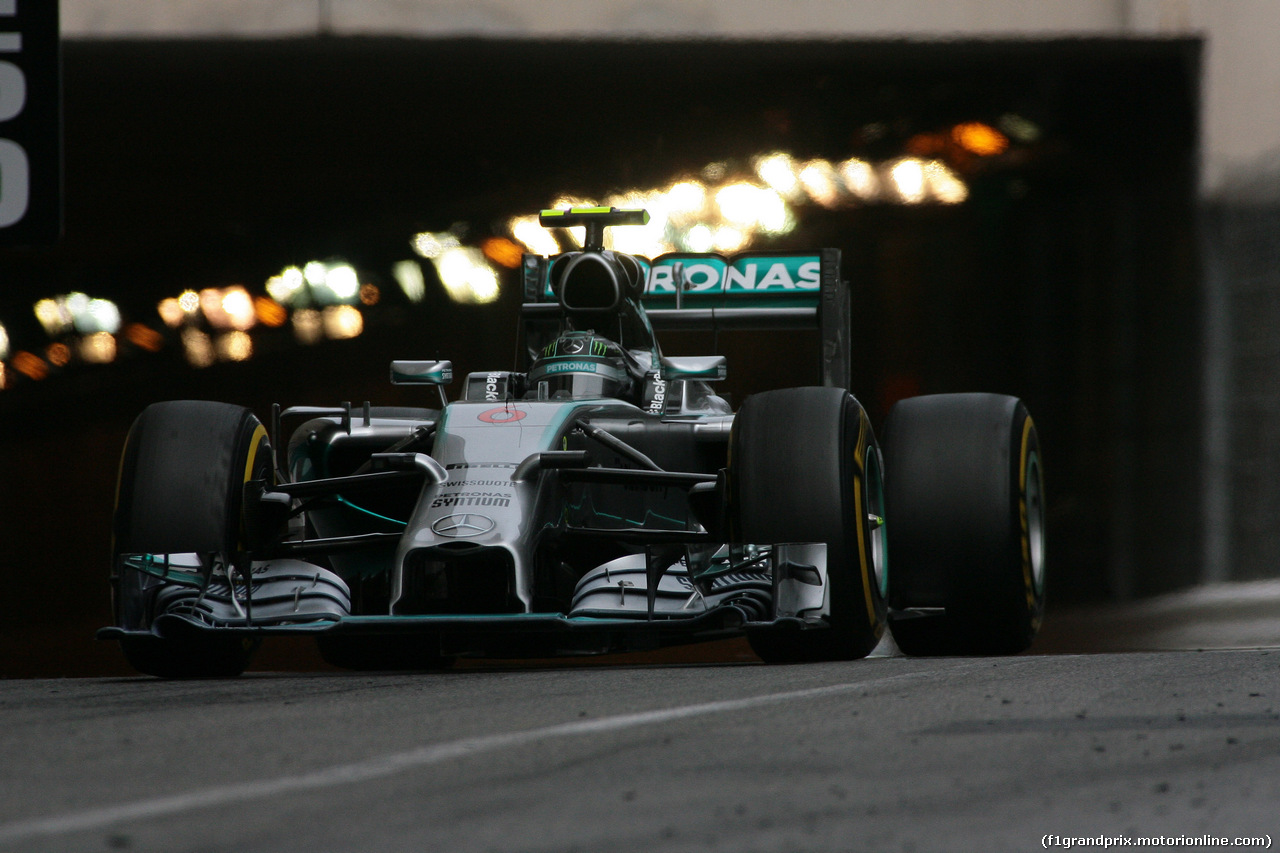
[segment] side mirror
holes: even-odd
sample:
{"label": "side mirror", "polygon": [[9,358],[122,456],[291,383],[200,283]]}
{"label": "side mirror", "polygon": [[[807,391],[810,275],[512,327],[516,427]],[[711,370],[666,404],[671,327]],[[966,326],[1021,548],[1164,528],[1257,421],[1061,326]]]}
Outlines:
{"label": "side mirror", "polygon": [[727,361],[724,355],[700,357],[662,357],[660,364],[660,377],[667,381],[687,380],[716,381],[725,379],[727,372]]}
{"label": "side mirror", "polygon": [[431,385],[442,386],[453,382],[453,367],[451,361],[394,360],[391,364],[390,374],[391,382],[398,385]]}

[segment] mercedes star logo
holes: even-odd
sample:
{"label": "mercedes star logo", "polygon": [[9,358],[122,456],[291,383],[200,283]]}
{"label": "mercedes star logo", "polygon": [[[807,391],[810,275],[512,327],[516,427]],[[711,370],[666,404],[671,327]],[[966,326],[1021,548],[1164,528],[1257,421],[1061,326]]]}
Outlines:
{"label": "mercedes star logo", "polygon": [[493,520],[484,515],[467,513],[445,516],[436,520],[431,526],[431,530],[439,536],[454,538],[459,538],[477,536],[488,532],[493,529],[495,525]]}
{"label": "mercedes star logo", "polygon": [[563,342],[563,354],[579,354],[584,350],[586,343],[583,339],[570,339]]}

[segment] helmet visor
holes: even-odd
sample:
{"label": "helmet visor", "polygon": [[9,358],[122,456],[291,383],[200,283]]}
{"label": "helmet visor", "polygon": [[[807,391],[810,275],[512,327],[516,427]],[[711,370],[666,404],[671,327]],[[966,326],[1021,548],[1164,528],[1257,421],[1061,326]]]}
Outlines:
{"label": "helmet visor", "polygon": [[555,358],[546,360],[529,373],[529,384],[536,391],[539,398],[549,399],[562,398],[595,398],[616,396],[622,388],[626,377],[624,370],[605,359],[591,358]]}

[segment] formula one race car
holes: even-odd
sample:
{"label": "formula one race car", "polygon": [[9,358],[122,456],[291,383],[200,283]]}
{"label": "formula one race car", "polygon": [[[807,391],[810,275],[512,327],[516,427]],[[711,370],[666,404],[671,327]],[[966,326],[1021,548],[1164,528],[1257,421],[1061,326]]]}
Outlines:
{"label": "formula one race car", "polygon": [[[118,640],[135,669],[163,677],[238,675],[264,635],[311,634],[328,662],[354,669],[425,669],[445,666],[460,656],[537,657],[610,653],[739,636],[766,662],[845,660],[869,655],[890,625],[898,647],[909,655],[1010,654],[1026,649],[1039,628],[1044,598],[1044,506],[1038,438],[1031,418],[1019,399],[991,394],[936,395],[905,399],[892,409],[879,445],[865,410],[849,392],[849,299],[838,252],[667,255],[651,260],[604,249],[604,227],[647,222],[645,211],[592,208],[543,212],[544,226],[586,228],[585,248],[553,257],[524,256],[521,368],[468,374],[459,400],[445,398],[453,369],[448,361],[395,361],[391,382],[438,386],[439,408],[274,407],[267,429],[249,409],[214,402],[181,401],[152,404],[133,423],[123,454],[114,520],[113,583],[115,624],[99,636]],[[727,371],[724,356],[662,357],[654,329],[819,328],[822,384],[749,395],[736,413],[711,385]]]}

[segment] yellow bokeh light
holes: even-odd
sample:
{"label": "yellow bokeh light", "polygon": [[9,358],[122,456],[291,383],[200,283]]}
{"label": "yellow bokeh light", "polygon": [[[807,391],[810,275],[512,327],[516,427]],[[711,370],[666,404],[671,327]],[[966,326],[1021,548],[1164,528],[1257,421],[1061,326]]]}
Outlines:
{"label": "yellow bokeh light", "polygon": [[790,155],[784,152],[775,152],[756,158],[754,165],[756,173],[766,185],[787,199],[797,197],[801,191],[801,184],[796,163]]}
{"label": "yellow bokeh light", "polygon": [[325,335],[330,339],[339,340],[351,339],[359,336],[363,331],[363,315],[357,308],[351,305],[337,305],[326,307],[322,313],[322,323]]}
{"label": "yellow bokeh light", "polygon": [[449,297],[457,302],[482,304],[494,301],[500,292],[496,274],[479,250],[471,247],[457,247],[446,251],[433,262]]}
{"label": "yellow bokeh light", "polygon": [[557,254],[561,251],[559,244],[549,230],[541,226],[536,215],[529,215],[512,218],[508,223],[508,229],[514,238],[532,253],[544,256],[551,256]]}
{"label": "yellow bokeh light", "polygon": [[735,183],[720,188],[715,194],[715,201],[721,216],[732,222],[743,224],[754,222],[754,207],[753,202],[758,188],[750,184],[742,183]]}
{"label": "yellow bokeh light", "polygon": [[499,285],[496,275],[492,274],[492,270],[487,273],[481,273],[472,284],[472,292],[477,303],[485,304],[495,301],[499,294]]}
{"label": "yellow bokeh light", "polygon": [[422,232],[414,236],[411,241],[411,245],[416,253],[427,259],[436,259],[446,250],[457,247],[460,243],[456,236],[448,233],[442,233]]}
{"label": "yellow bokeh light", "polygon": [[425,279],[421,267],[417,261],[411,260],[402,260],[394,264],[392,270],[393,275],[407,299],[413,303],[421,302],[425,296]]}
{"label": "yellow bokeh light", "polygon": [[62,300],[48,299],[42,299],[35,303],[33,310],[37,319],[48,335],[55,337],[64,333],[72,327],[72,317],[66,309],[65,304]]}
{"label": "yellow bokeh light", "polygon": [[268,279],[265,286],[267,292],[276,302],[286,305],[291,304],[305,285],[305,278],[301,269],[295,266],[291,266],[286,268],[279,274]]}
{"label": "yellow bokeh light", "polygon": [[515,269],[520,266],[523,255],[523,251],[520,246],[508,239],[499,237],[492,237],[485,240],[481,245],[481,249],[485,256],[495,263],[510,269]]}
{"label": "yellow bokeh light", "polygon": [[768,192],[761,197],[757,218],[758,225],[766,234],[787,234],[796,228],[796,219],[790,207],[781,196],[773,192]]}
{"label": "yellow bokeh light", "polygon": [[586,207],[596,207],[600,205],[596,199],[569,195],[563,195],[556,198],[549,206],[550,209],[554,209],[561,210],[569,208]]}
{"label": "yellow bokeh light", "polygon": [[219,336],[216,341],[216,349],[218,357],[225,361],[240,362],[248,360],[253,354],[253,344],[251,336],[242,330],[234,330]]}
{"label": "yellow bokeh light", "polygon": [[714,245],[714,236],[710,227],[701,223],[688,229],[684,236],[684,248],[689,252],[711,252]]}
{"label": "yellow bokeh light", "polygon": [[255,315],[259,323],[271,328],[277,328],[284,325],[288,318],[288,313],[284,306],[269,297],[257,296],[253,301]]}
{"label": "yellow bokeh light", "polygon": [[220,308],[226,317],[231,328],[240,331],[245,331],[253,327],[256,322],[256,314],[253,299],[243,286],[236,285],[222,291],[220,303]]}
{"label": "yellow bokeh light", "polygon": [[925,200],[926,194],[925,178],[923,165],[919,159],[909,157],[900,159],[889,168],[889,175],[900,199],[906,204],[916,204]]}
{"label": "yellow bokeh light", "polygon": [[112,334],[105,332],[97,332],[79,339],[78,352],[81,359],[87,363],[104,364],[109,363],[115,360],[117,349],[116,339]]}
{"label": "yellow bokeh light", "polygon": [[851,158],[839,164],[838,171],[847,191],[861,200],[867,201],[875,199],[880,194],[880,180],[874,167],[866,161],[859,158]]}
{"label": "yellow bokeh light", "polygon": [[20,350],[13,354],[10,364],[14,370],[36,381],[42,380],[48,376],[48,365],[42,358],[29,352]]}
{"label": "yellow bokeh light", "polygon": [[216,357],[212,342],[208,335],[199,329],[189,327],[182,330],[181,337],[184,356],[190,365],[197,368],[205,368],[215,363]]}
{"label": "yellow bokeh light", "polygon": [[968,196],[968,189],[964,182],[953,173],[944,163],[935,160],[927,162],[924,166],[924,176],[930,195],[938,201],[945,204],[958,204],[966,200]]}
{"label": "yellow bokeh light", "polygon": [[176,328],[182,324],[188,315],[183,309],[180,304],[178,298],[172,297],[162,300],[157,306],[157,312],[167,327]]}
{"label": "yellow bokeh light", "polygon": [[230,321],[222,307],[222,291],[218,288],[206,288],[199,292],[198,297],[200,311],[209,323],[216,328],[226,328],[230,326]]}
{"label": "yellow bokeh light", "polygon": [[630,254],[654,257],[671,251],[675,248],[666,238],[668,223],[668,205],[666,193],[658,190],[650,192],[631,191],[606,198],[606,205],[623,209],[644,209],[650,214],[648,224],[611,229],[606,233],[606,243],[616,250]]}
{"label": "yellow bokeh light", "polygon": [[730,226],[722,226],[714,231],[711,236],[711,245],[713,250],[722,253],[732,253],[742,250],[748,243],[749,235],[743,230]]}
{"label": "yellow bokeh light", "polygon": [[45,355],[48,362],[57,367],[64,367],[70,363],[72,354],[70,348],[64,343],[56,342],[51,344],[46,348]]}
{"label": "yellow bokeh light", "polygon": [[767,190],[747,182],[735,182],[720,188],[715,194],[715,200],[721,216],[730,223],[742,226],[756,225]]}
{"label": "yellow bokeh light", "polygon": [[124,337],[135,346],[150,352],[157,352],[163,347],[163,336],[158,332],[140,323],[132,323],[124,329]]}
{"label": "yellow bokeh light", "polygon": [[83,334],[101,332],[116,333],[121,323],[120,312],[115,303],[107,299],[91,298],[84,293],[74,292],[56,298],[39,300],[34,306],[35,316],[50,337],[57,337],[74,329]]}
{"label": "yellow bokeh light", "polygon": [[323,281],[324,286],[333,296],[338,301],[345,302],[357,298],[360,286],[358,274],[354,268],[347,264],[336,264],[327,269]]}
{"label": "yellow bokeh light", "polygon": [[722,181],[729,172],[729,166],[726,162],[718,161],[705,165],[702,171],[703,178],[712,183]]}
{"label": "yellow bokeh light", "polygon": [[323,330],[320,312],[314,309],[303,309],[294,312],[292,316],[292,322],[295,338],[300,343],[307,345],[317,344],[323,337]]}
{"label": "yellow bokeh light", "polygon": [[[832,210],[859,201],[916,204],[932,201],[955,205],[968,199],[968,185],[940,160],[926,158],[957,149],[945,132],[915,137],[915,144],[929,148],[926,156],[907,155],[893,160],[872,162],[856,156],[838,162],[820,158],[799,161],[790,151],[776,150],[751,157],[745,178],[743,160],[709,162],[695,178],[684,177],[658,189],[627,189],[597,198],[573,194],[560,195],[546,207],[556,209],[591,207],[643,208],[651,215],[648,225],[605,230],[605,247],[631,254],[655,257],[675,250],[734,252],[748,249],[758,240],[785,235],[798,227],[797,205],[812,203]],[[475,303],[497,296],[498,284],[492,269],[467,259],[473,247],[453,243],[451,235],[423,233],[414,238],[419,253],[432,259],[451,299]],[[489,238],[479,248],[492,263],[510,268],[517,266],[516,249],[548,257],[582,248],[585,228],[542,228],[536,215],[510,218],[505,225],[510,238]],[[974,122],[954,127],[955,137],[977,151],[994,150],[1008,140],[994,128]],[[421,287],[416,271],[397,265],[396,277],[414,302]]]}
{"label": "yellow bokeh light", "polygon": [[706,186],[700,182],[694,181],[683,181],[673,184],[666,193],[668,207],[672,215],[684,215],[701,213],[706,206],[707,192]]}
{"label": "yellow bokeh light", "polygon": [[840,180],[833,165],[825,160],[812,160],[805,163],[800,170],[798,179],[805,192],[813,201],[826,208],[834,208],[840,203],[841,197]]}
{"label": "yellow bokeh light", "polygon": [[965,122],[952,127],[951,137],[954,142],[972,153],[981,156],[993,156],[1004,152],[1009,147],[1009,140],[1004,134],[992,127],[981,122]]}
{"label": "yellow bokeh light", "polygon": [[314,287],[324,284],[329,271],[327,265],[320,261],[311,261],[302,266],[302,275],[305,283]]}

